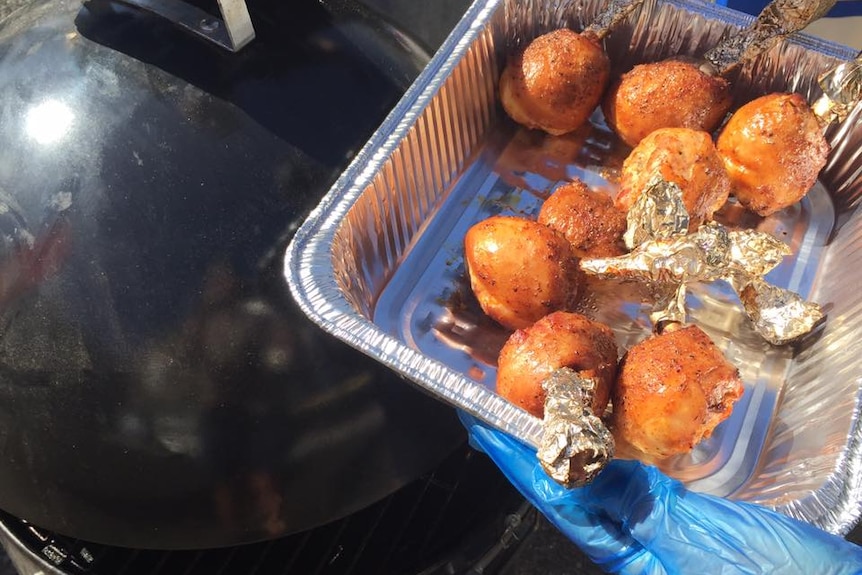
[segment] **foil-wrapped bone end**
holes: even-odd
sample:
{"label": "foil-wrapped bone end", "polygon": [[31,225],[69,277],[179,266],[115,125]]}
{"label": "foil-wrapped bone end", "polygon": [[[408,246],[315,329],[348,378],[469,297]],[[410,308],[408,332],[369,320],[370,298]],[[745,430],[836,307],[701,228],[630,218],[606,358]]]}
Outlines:
{"label": "foil-wrapped bone end", "polygon": [[862,98],[862,54],[854,60],[844,63],[821,75],[818,79],[823,94],[812,106],[812,111],[826,127],[834,122],[842,122]]}
{"label": "foil-wrapped bone end", "polygon": [[685,234],[688,229],[690,219],[682,199],[683,195],[680,187],[676,184],[663,179],[657,174],[650,179],[644,192],[640,194],[627,213],[627,228],[623,238],[627,249],[632,250],[644,242],[651,239],[667,239]]}
{"label": "foil-wrapped bone end", "polygon": [[688,216],[679,186],[656,177],[652,179],[628,213],[627,245],[631,242],[629,253],[621,256],[580,260],[580,267],[584,272],[601,277],[641,281],[654,286],[656,297],[649,317],[655,327],[668,323],[685,323],[687,313],[685,303],[687,285],[696,282],[726,281],[734,288],[756,330],[769,342],[778,345],[790,342],[809,332],[824,316],[820,306],[805,300],[791,291],[768,284],[763,277],[781,263],[792,252],[787,245],[769,234],[753,230],[731,230],[716,222],[709,222],[688,233]]}
{"label": "foil-wrapped bone end", "polygon": [[596,384],[595,380],[583,377],[578,373],[568,368],[561,368],[554,371],[542,384],[546,393],[543,442],[537,453],[538,458],[543,468],[550,477],[567,488],[582,486],[592,481],[612,458],[615,448],[613,437],[601,419],[592,412],[591,406]]}
{"label": "foil-wrapped bone end", "polygon": [[712,281],[723,276],[727,268],[734,264],[730,259],[732,249],[726,229],[716,224],[708,224],[700,227],[695,233],[670,237],[666,239],[660,238],[647,239],[638,245],[628,254],[606,258],[583,259],[580,263],[581,269],[588,273],[605,277],[616,277],[651,282],[671,284],[682,284],[697,281]]}
{"label": "foil-wrapped bone end", "polygon": [[788,256],[792,254],[791,249],[782,241],[768,234],[754,230],[735,230],[728,233],[730,244],[730,261],[734,263],[729,272],[741,272],[751,276],[762,277],[774,269]]}
{"label": "foil-wrapped bone end", "polygon": [[793,341],[810,332],[825,316],[820,305],[805,300],[794,292],[771,285],[759,278],[753,278],[745,283],[737,292],[747,314],[753,322],[755,328],[762,337],[774,345],[782,345]]}

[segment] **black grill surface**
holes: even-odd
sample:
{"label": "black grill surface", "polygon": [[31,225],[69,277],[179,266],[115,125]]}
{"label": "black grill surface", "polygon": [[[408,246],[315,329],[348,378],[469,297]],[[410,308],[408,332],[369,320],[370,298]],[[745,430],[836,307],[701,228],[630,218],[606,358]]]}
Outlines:
{"label": "black grill surface", "polygon": [[488,573],[535,524],[535,513],[486,457],[465,446],[451,455],[435,470],[375,504],[345,518],[318,528],[272,541],[212,550],[178,551],[141,550],[106,546],[58,536],[8,515],[2,518],[12,533],[45,561],[72,575],[330,575]]}

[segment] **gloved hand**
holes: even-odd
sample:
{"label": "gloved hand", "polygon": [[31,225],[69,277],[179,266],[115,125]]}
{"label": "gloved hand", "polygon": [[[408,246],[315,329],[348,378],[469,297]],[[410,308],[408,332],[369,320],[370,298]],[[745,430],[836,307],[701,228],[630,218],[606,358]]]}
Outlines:
{"label": "gloved hand", "polygon": [[635,461],[614,460],[586,487],[567,490],[548,477],[539,465],[534,451],[511,437],[484,425],[470,415],[459,413],[469,432],[472,444],[490,457],[519,491],[560,530],[599,566],[609,573],[636,575],[745,574],[796,575],[841,575],[862,573],[862,548],[839,537],[757,505],[732,501],[687,490],[681,483],[666,476],[655,468]]}

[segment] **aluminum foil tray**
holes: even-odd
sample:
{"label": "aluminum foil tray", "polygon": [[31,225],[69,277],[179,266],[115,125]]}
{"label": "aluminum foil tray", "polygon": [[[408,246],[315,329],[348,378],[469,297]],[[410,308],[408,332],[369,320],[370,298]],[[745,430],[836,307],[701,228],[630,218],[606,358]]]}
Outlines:
{"label": "aluminum foil tray", "polygon": [[[560,182],[579,177],[592,187],[614,192],[619,167],[627,151],[605,125],[598,110],[586,128],[565,137],[551,137],[517,127],[502,112],[496,97],[497,78],[508,53],[541,33],[564,25],[580,31],[597,14],[602,1],[480,0],[472,5],[422,74],[297,233],[286,252],[285,275],[299,306],[323,329],[382,362],[433,395],[535,446],[539,443],[543,423],[494,393],[496,355],[508,334],[482,315],[468,289],[463,262],[463,236],[472,223],[496,213],[532,215]],[[770,232],[789,243],[794,254],[766,278],[825,306],[829,316],[823,330],[800,347],[771,347],[753,334],[731,290],[716,284],[693,290],[688,299],[692,317],[740,369],[746,389],[732,416],[691,453],[664,462],[663,469],[695,490],[765,505],[835,533],[846,533],[858,519],[862,497],[862,400],[862,210],[862,111],[858,107],[849,118],[827,133],[834,150],[818,184],[801,203],[765,220],[746,222],[746,214],[728,212],[725,216]],[[606,48],[617,71],[677,54],[698,55],[716,43],[722,34],[751,23],[750,17],[709,3],[649,0],[606,39]],[[747,64],[733,81],[737,103],[771,91],[797,91],[813,102],[821,93],[815,78],[822,72],[856,55],[850,48],[799,35]],[[583,312],[612,325],[623,350],[650,333],[646,312],[621,294],[596,291]]]}

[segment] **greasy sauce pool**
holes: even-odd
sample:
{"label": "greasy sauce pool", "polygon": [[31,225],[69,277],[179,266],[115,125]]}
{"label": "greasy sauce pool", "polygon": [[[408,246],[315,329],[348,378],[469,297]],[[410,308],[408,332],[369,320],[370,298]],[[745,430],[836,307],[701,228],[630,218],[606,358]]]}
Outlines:
{"label": "greasy sauce pool", "polygon": [[[390,334],[493,390],[496,377],[496,358],[509,332],[484,315],[470,290],[463,259],[463,237],[470,225],[496,214],[525,216],[534,219],[543,201],[562,183],[578,178],[592,188],[615,196],[620,166],[630,150],[606,126],[598,109],[587,126],[571,134],[557,137],[519,127],[507,119],[498,123],[455,181],[449,195],[407,254],[376,302],[373,321]],[[738,367],[746,389],[730,417],[690,453],[657,463],[662,469],[699,490],[728,496],[747,479],[739,470],[753,468],[769,428],[783,382],[794,353],[794,346],[770,346],[754,332],[732,289],[722,282],[692,285],[686,300],[690,321],[705,330],[733,364]],[[762,219],[729,202],[716,218],[726,226],[756,228],[788,243],[793,253],[765,279],[808,298],[820,254],[835,224],[830,194],[819,184],[799,204]],[[641,284],[588,278],[577,311],[613,327],[621,353],[650,334],[649,295]],[[625,446],[618,446],[618,456],[634,456]]]}

